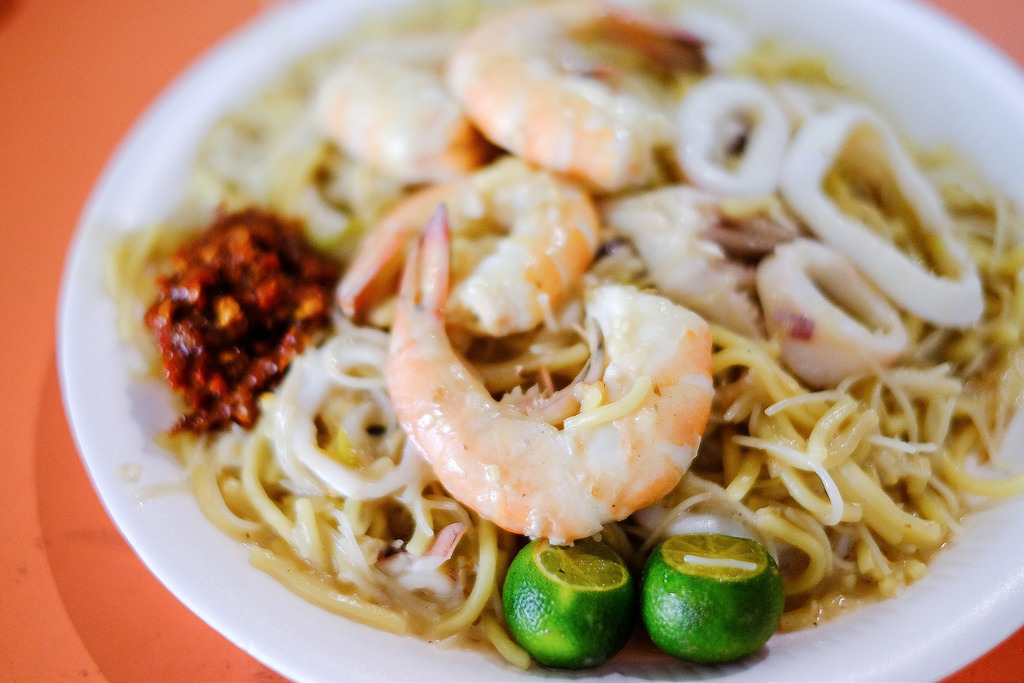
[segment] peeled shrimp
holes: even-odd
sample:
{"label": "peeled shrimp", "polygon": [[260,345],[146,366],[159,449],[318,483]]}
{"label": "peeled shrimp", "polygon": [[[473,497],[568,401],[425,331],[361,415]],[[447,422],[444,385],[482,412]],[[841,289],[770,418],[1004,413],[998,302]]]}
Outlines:
{"label": "peeled shrimp", "polygon": [[318,119],[326,133],[349,155],[406,182],[436,182],[456,177],[483,164],[491,152],[490,147],[465,116],[460,105],[446,88],[443,76],[446,60],[454,39],[444,35],[408,36],[398,40],[370,44],[339,65],[325,81],[318,95]]}
{"label": "peeled shrimp", "polygon": [[756,257],[770,251],[777,243],[796,237],[796,226],[769,217],[747,227],[740,225],[731,230],[726,227],[719,197],[689,186],[677,185],[604,202],[601,207],[602,218],[613,231],[629,238],[647,266],[650,278],[663,294],[694,310],[707,319],[747,335],[764,336],[761,314],[753,300],[754,272],[750,266],[730,258],[722,244],[739,240],[739,233],[748,230],[746,257]]}
{"label": "peeled shrimp", "polygon": [[456,48],[449,64],[449,83],[472,120],[491,141],[533,163],[577,178],[600,190],[609,191],[646,184],[659,173],[658,148],[670,148],[673,132],[665,104],[656,100],[653,89],[627,79],[628,67],[596,60],[587,53],[588,42],[610,41],[619,49],[647,59],[653,66],[646,71],[699,71],[706,67],[702,43],[691,35],[657,22],[652,18],[591,0],[569,0],[541,6],[530,6],[496,16],[466,36]]}
{"label": "peeled shrimp", "polygon": [[[870,110],[856,105],[840,105],[812,116],[798,130],[783,163],[779,187],[785,199],[820,239],[846,256],[877,286],[904,309],[939,326],[963,327],[974,323],[983,312],[984,303],[980,278],[966,247],[954,236],[953,223],[937,192],[917,168],[889,126]],[[919,232],[915,237],[924,243],[926,252],[935,262],[931,268],[924,266],[857,218],[844,212],[826,192],[825,183],[830,171],[844,155],[858,133],[869,133],[883,158],[860,159],[862,172],[891,175],[891,179],[882,178],[886,185],[893,184],[912,214],[910,229]]]}
{"label": "peeled shrimp", "polygon": [[783,360],[801,378],[816,388],[833,387],[845,377],[894,362],[907,346],[908,336],[899,314],[878,290],[841,254],[816,241],[801,239],[779,247],[759,265],[757,273],[758,291],[769,331],[778,338]]}
{"label": "peeled shrimp", "polygon": [[[529,330],[544,320],[580,279],[599,247],[599,226],[595,208],[588,195],[573,184],[527,166],[516,158],[506,158],[465,178],[424,189],[396,207],[364,241],[338,289],[338,300],[346,315],[362,317],[371,306],[394,293],[406,252],[440,203],[447,205],[454,230],[466,238],[459,242],[467,248],[456,251],[456,260],[462,273],[453,291],[448,321],[493,336]],[[503,226],[509,233],[495,232],[495,226]],[[490,244],[490,250],[478,245]]]}
{"label": "peeled shrimp", "polygon": [[780,165],[790,138],[790,125],[786,112],[768,88],[753,79],[719,76],[707,78],[690,89],[679,108],[678,119],[680,145],[679,158],[680,164],[689,181],[701,188],[727,195],[748,197],[773,194],[776,190]]}
{"label": "peeled shrimp", "polygon": [[400,422],[449,492],[478,513],[509,531],[562,543],[595,534],[605,523],[620,519],[662,497],[674,487],[694,457],[710,412],[712,388],[710,374],[711,337],[706,323],[695,314],[658,296],[620,285],[603,286],[589,292],[585,309],[600,330],[607,360],[600,380],[577,387],[583,406],[579,413],[566,419],[561,428],[506,403],[496,401],[450,346],[443,316],[448,290],[448,227],[442,210],[429,223],[419,249],[408,263],[397,308],[385,378]]}

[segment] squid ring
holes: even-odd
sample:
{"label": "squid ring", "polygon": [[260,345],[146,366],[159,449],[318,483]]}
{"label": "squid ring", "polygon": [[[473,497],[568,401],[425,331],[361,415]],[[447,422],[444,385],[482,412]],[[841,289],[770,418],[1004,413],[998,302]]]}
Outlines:
{"label": "squid ring", "polygon": [[819,388],[834,386],[845,377],[893,362],[907,346],[908,336],[899,314],[876,288],[864,278],[846,257],[822,244],[808,239],[799,239],[780,246],[758,266],[757,287],[768,329],[779,341],[783,360],[791,370],[809,384]]}
{"label": "squid ring", "polygon": [[[821,240],[846,256],[879,288],[905,310],[939,326],[965,327],[975,322],[983,312],[984,303],[980,279],[966,248],[953,234],[953,223],[935,189],[915,166],[893,132],[876,114],[861,106],[843,105],[811,117],[795,135],[782,165],[780,184],[781,194],[807,225]],[[923,266],[857,219],[843,212],[824,190],[825,179],[853,132],[866,125],[876,133],[886,155],[897,187],[912,210],[937,263],[935,268]]]}
{"label": "squid ring", "polygon": [[[690,181],[704,189],[728,195],[755,196],[772,194],[776,190],[780,165],[790,138],[790,125],[783,107],[764,86],[752,80],[726,77],[712,77],[695,86],[688,92],[679,109],[680,163]],[[729,147],[741,145],[739,162],[733,168],[724,161],[733,154]]]}

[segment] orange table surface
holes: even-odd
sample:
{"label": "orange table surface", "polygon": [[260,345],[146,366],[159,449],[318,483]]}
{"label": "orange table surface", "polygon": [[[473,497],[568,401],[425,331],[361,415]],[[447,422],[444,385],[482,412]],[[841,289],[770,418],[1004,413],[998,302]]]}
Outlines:
{"label": "orange table surface", "polygon": [[[134,121],[174,77],[218,41],[264,9],[265,0],[0,0],[0,213],[4,245],[0,251],[2,375],[0,398],[0,457],[7,486],[0,502],[0,680],[177,681],[280,681],[284,679],[223,638],[181,605],[144,567],[113,526],[92,489],[72,440],[61,403],[55,353],[55,311],[64,256],[85,200],[108,158]],[[1024,64],[1024,2],[1020,0],[931,0],[934,4],[968,24],[1020,64]],[[1024,681],[1024,633],[1022,629],[948,681]]]}

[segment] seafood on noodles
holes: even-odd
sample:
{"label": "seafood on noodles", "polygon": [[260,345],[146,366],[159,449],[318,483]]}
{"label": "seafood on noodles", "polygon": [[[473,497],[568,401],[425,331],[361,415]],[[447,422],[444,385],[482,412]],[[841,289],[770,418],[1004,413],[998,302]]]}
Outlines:
{"label": "seafood on noodles", "polygon": [[[179,430],[161,439],[180,459],[200,507],[219,528],[252,548],[252,562],[313,603],[384,630],[489,648],[520,667],[530,664],[503,624],[500,587],[511,558],[533,536],[561,543],[600,537],[635,567],[665,534],[701,530],[756,537],[779,561],[787,595],[782,630],[804,629],[869,602],[895,597],[923,575],[977,500],[1024,493],[1024,473],[999,457],[999,443],[1024,394],[1024,219],[1016,207],[953,152],[917,149],[877,110],[833,77],[842,66],[779,50],[736,17],[678,9],[673,2],[618,4],[577,0],[445,0],[443,10],[382,19],[300,62],[262,95],[218,123],[200,151],[186,202],[165,224],[125,236],[112,253],[110,285],[127,336],[156,359],[155,344],[139,321],[176,249],[187,248],[199,227],[247,211],[278,212],[299,226],[340,279],[325,315],[327,329],[291,357],[278,386],[256,392],[258,420]],[[226,318],[252,348],[263,349],[259,323]],[[188,351],[187,335],[170,341]]]}

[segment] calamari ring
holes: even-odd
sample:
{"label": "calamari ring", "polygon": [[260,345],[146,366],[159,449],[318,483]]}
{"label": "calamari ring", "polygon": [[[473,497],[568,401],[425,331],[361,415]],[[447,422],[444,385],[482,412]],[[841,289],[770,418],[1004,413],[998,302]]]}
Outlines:
{"label": "calamari ring", "polygon": [[[785,110],[766,87],[750,79],[727,77],[713,77],[704,80],[689,91],[680,106],[678,113],[679,138],[679,163],[691,182],[704,189],[727,195],[742,196],[760,196],[774,193],[778,182],[779,169],[790,138],[790,124]],[[738,141],[743,148],[735,152],[731,149]],[[739,157],[735,164],[725,163],[733,156]]]}
{"label": "calamari ring", "polygon": [[[780,188],[785,199],[813,232],[824,242],[845,255],[877,286],[904,309],[936,325],[964,328],[978,320],[984,309],[981,281],[965,246],[955,238],[952,221],[935,189],[916,167],[890,128],[876,114],[861,106],[841,105],[813,116],[797,131],[782,165]],[[903,198],[913,211],[939,271],[922,266],[896,246],[841,209],[825,190],[825,180],[853,134],[866,126],[876,135],[887,158],[892,176]]]}
{"label": "calamari ring", "polygon": [[758,292],[768,329],[779,341],[783,360],[792,371],[814,387],[832,387],[846,377],[894,362],[907,346],[908,336],[899,314],[876,288],[841,254],[813,240],[799,239],[780,246],[759,265],[757,273]]}

